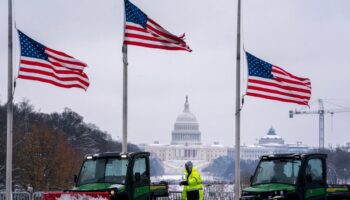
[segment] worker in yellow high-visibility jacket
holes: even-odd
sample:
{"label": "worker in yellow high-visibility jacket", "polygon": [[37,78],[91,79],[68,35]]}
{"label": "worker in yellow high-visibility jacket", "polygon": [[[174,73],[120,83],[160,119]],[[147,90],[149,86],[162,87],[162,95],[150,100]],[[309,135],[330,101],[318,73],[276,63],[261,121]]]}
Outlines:
{"label": "worker in yellow high-visibility jacket", "polygon": [[179,182],[181,183],[179,184],[184,186],[182,194],[182,200],[203,200],[203,190],[202,181],[201,177],[199,173],[193,166],[192,162],[191,161],[187,161],[185,165],[185,181]]}

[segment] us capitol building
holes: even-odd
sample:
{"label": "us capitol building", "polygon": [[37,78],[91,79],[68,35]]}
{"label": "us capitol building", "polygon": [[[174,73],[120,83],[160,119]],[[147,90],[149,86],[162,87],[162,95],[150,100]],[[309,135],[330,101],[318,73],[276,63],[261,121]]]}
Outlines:
{"label": "us capitol building", "polygon": [[[217,141],[210,145],[203,145],[201,141],[202,135],[199,129],[199,124],[194,114],[190,112],[188,98],[186,95],[186,98],[183,111],[176,119],[173,130],[171,134],[171,144],[160,144],[157,140],[152,144],[141,146],[146,151],[150,152],[152,156],[158,157],[163,163],[168,174],[181,173],[183,172],[183,165],[187,160],[191,160],[197,168],[205,167],[208,164],[215,159],[221,156],[229,156],[234,157],[234,148],[232,147],[220,145]],[[293,144],[286,144],[281,136],[277,135],[273,127],[271,127],[266,134],[258,140],[258,144],[250,145],[241,145],[241,160],[257,160],[262,155],[280,153],[302,153],[306,152],[310,149],[300,142]]]}
{"label": "us capitol building", "polygon": [[191,160],[211,161],[219,157],[228,155],[229,148],[219,144],[215,141],[213,145],[202,145],[201,138],[202,138],[201,133],[199,129],[199,124],[194,114],[190,112],[188,98],[186,95],[186,99],[183,112],[177,117],[174,125],[174,129],[171,134],[171,144],[166,145],[160,144],[157,140],[153,144],[147,145],[143,148],[147,151],[151,153],[151,155],[156,156],[162,161],[175,160],[180,160],[184,161]]}

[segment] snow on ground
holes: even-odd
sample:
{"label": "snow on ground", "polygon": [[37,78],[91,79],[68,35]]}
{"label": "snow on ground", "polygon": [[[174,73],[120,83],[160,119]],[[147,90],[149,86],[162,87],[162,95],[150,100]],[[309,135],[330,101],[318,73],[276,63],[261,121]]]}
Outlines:
{"label": "snow on ground", "polygon": [[[203,185],[206,190],[213,191],[217,191],[232,192],[233,190],[233,184],[225,184],[222,178],[212,176],[204,174],[203,173],[202,178],[204,184]],[[182,191],[183,187],[179,185],[180,182],[184,180],[184,175],[164,175],[162,176],[155,176],[151,177],[151,181],[155,183],[163,181],[167,182],[169,185],[169,191]]]}
{"label": "snow on ground", "polygon": [[[184,166],[187,161],[185,160],[167,160],[169,161],[164,161],[162,162],[165,172],[165,174],[170,175],[172,175],[183,174],[185,169]],[[208,167],[209,162],[201,160],[192,160],[193,165],[200,173],[207,165]]]}

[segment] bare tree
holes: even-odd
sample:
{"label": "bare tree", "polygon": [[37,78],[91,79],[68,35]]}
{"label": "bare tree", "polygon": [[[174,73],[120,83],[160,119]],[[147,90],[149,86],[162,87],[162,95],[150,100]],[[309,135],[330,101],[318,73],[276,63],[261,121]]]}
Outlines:
{"label": "bare tree", "polygon": [[31,127],[30,131],[24,134],[17,133],[16,135],[21,138],[22,142],[16,149],[15,163],[17,164],[16,170],[19,172],[15,173],[19,176],[20,184],[24,187],[29,185],[35,189],[33,190],[57,190],[68,189],[73,186],[73,174],[78,171],[81,161],[81,155],[69,144],[64,136],[60,133],[56,133],[45,124],[36,124]]}

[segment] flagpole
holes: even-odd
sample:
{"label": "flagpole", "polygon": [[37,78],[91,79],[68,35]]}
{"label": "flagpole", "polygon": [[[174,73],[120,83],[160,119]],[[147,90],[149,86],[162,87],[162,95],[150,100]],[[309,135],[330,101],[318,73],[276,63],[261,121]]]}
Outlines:
{"label": "flagpole", "polygon": [[128,73],[127,50],[127,45],[125,44],[124,43],[122,48],[123,54],[123,65],[124,63],[123,70],[123,122],[122,126],[123,132],[122,145],[122,152],[127,152],[127,128],[128,122],[127,124],[128,104],[127,106],[128,100],[128,87],[127,89],[128,82],[127,77],[128,79]]}
{"label": "flagpole", "polygon": [[6,165],[6,200],[12,200],[12,140],[13,120],[13,43],[12,34],[13,30],[12,13],[12,0],[8,0],[8,89],[7,112],[7,138]]}
{"label": "flagpole", "polygon": [[241,0],[238,0],[237,19],[237,39],[236,54],[237,52],[236,59],[236,95],[235,126],[235,177],[234,194],[234,198],[235,200],[239,200],[240,196],[240,122],[241,100],[241,89],[240,91],[241,83],[241,71],[240,67],[241,51],[241,35],[240,37],[241,31]]}
{"label": "flagpole", "polygon": [[[127,123],[128,117],[127,118],[128,111],[128,68],[127,49],[127,44],[123,43],[122,49],[123,57],[123,115],[122,130],[123,134],[122,139],[122,152],[127,152],[127,129],[128,121]],[[125,39],[125,31],[126,13],[125,15],[126,10],[125,5],[125,0],[124,3],[124,25],[123,40],[124,43]]]}

